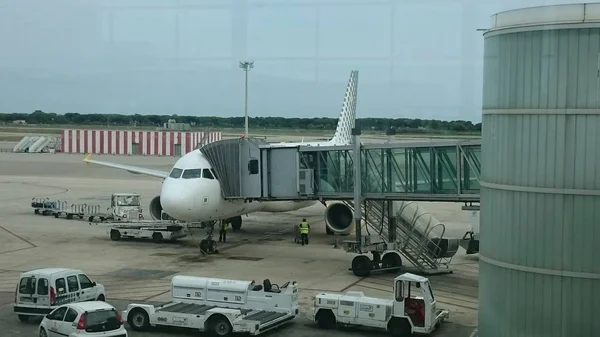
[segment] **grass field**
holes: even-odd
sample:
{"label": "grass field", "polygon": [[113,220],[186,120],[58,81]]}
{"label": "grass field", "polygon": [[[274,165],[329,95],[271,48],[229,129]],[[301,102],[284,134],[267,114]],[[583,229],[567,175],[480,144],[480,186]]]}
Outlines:
{"label": "grass field", "polygon": [[[16,126],[0,126],[0,141],[18,141],[25,136],[30,135],[59,135],[62,130],[67,128],[88,129],[130,130],[156,130],[156,128],[148,127],[115,126],[83,125],[76,126],[72,125],[54,125],[50,126],[38,125],[33,125],[27,126],[20,125]],[[306,137],[315,138],[331,138],[336,130],[285,129],[262,129],[250,128],[249,133],[255,137],[271,137],[276,136],[296,138]],[[403,138],[400,136],[410,136],[410,138],[447,139],[448,138],[480,138],[482,135],[475,133],[408,133],[398,134],[396,138]],[[240,135],[245,131],[241,128],[192,128],[192,131],[202,132],[211,131],[221,131],[224,138],[236,137]],[[385,132],[365,130],[363,135],[373,138],[386,138]]]}

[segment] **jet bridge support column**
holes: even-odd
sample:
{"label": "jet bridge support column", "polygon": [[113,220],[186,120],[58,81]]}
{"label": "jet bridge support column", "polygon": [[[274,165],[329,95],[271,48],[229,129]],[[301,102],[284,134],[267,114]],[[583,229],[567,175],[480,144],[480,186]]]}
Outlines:
{"label": "jet bridge support column", "polygon": [[361,149],[360,138],[361,132],[360,128],[356,127],[352,129],[353,143],[354,176],[354,208],[355,228],[356,240],[358,244],[358,253],[362,255],[362,233],[361,229],[362,209],[361,205],[363,204],[362,199],[362,190],[361,192],[362,183],[361,176],[362,178],[361,165]]}
{"label": "jet bridge support column", "polygon": [[388,226],[388,242],[391,243],[395,243],[396,239],[396,235],[397,231],[396,226],[396,215],[394,211],[394,201],[391,200],[387,202]]}

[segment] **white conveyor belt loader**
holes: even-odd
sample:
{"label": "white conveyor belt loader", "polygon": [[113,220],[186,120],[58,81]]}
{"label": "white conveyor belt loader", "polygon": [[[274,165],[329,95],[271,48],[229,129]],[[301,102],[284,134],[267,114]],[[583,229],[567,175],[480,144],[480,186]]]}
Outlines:
{"label": "white conveyor belt loader", "polygon": [[228,336],[234,333],[247,333],[251,335],[258,335],[292,321],[299,314],[298,295],[298,288],[296,282],[287,282],[280,287],[266,279],[261,286],[251,281],[233,280],[187,276],[174,276],[171,282],[171,301],[159,306],[131,303],[123,314],[130,326],[137,331],[143,331],[155,326],[165,326],[186,328],[196,330],[210,332],[218,336]]}

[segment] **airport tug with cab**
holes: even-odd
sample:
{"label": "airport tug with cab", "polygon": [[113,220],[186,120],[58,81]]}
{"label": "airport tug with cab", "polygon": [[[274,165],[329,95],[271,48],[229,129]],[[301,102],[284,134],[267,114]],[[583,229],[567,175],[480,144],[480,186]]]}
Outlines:
{"label": "airport tug with cab", "polygon": [[363,292],[350,291],[343,294],[336,294],[320,293],[315,298],[314,319],[321,328],[332,328],[337,325],[356,326],[363,326],[384,329],[388,331],[390,335],[399,337],[410,336],[414,333],[428,334],[435,330],[449,315],[449,311],[444,309],[437,309],[436,301],[427,278],[409,273],[405,273],[395,278],[393,288],[394,300],[365,297]]}
{"label": "airport tug with cab", "polygon": [[234,333],[248,333],[252,335],[258,335],[289,322],[299,314],[298,295],[298,288],[296,282],[287,282],[280,287],[266,279],[261,286],[253,281],[247,281],[197,277],[177,275],[172,278],[171,285],[171,302],[157,306],[131,303],[123,314],[130,326],[137,331],[143,331],[155,326],[180,327],[209,332],[219,336],[229,336]]}

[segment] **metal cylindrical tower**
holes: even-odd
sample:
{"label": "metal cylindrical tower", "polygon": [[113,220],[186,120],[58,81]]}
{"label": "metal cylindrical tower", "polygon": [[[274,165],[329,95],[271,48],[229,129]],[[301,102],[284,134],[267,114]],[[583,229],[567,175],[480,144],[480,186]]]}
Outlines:
{"label": "metal cylindrical tower", "polygon": [[504,12],[492,16],[492,27],[485,32],[483,108],[482,125],[481,237],[479,285],[479,336],[490,337],[542,336],[547,337],[591,337],[600,335],[600,321],[595,316],[600,308],[600,260],[596,255],[600,240],[600,3],[535,7]]}

